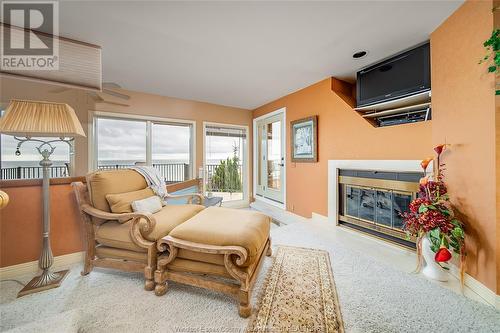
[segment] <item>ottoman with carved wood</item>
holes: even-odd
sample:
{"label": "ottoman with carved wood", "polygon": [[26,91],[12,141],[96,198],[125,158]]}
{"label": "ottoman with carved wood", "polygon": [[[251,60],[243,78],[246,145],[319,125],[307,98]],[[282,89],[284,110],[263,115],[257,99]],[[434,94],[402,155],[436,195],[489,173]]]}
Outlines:
{"label": "ottoman with carved wood", "polygon": [[271,243],[269,235],[271,219],[266,215],[253,211],[214,207],[208,207],[190,219],[174,228],[169,235],[158,241],[157,246],[161,253],[157,262],[157,269],[154,275],[155,285],[155,294],[159,296],[167,293],[167,280],[218,291],[234,296],[239,302],[239,315],[247,318],[251,313],[250,294],[264,258],[271,255]]}

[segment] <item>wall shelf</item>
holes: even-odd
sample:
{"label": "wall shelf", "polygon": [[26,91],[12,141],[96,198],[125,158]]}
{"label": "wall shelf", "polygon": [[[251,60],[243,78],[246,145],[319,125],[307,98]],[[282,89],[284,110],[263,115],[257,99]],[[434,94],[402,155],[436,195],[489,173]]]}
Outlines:
{"label": "wall shelf", "polygon": [[364,119],[370,123],[374,127],[392,126],[396,125],[431,120],[431,90],[427,90],[419,93],[384,102],[368,105],[356,107],[355,103],[356,99],[355,94],[355,84],[347,82],[334,78],[332,80],[332,90],[349,105]]}
{"label": "wall shelf", "polygon": [[431,91],[429,90],[420,93],[385,102],[359,107],[355,107],[354,110],[375,127],[392,126],[401,124],[417,122],[430,120],[431,116]]}
{"label": "wall shelf", "polygon": [[407,106],[425,103],[430,103],[431,99],[431,90],[393,100],[365,106],[360,107],[356,107],[355,110],[359,112],[369,112],[380,111],[384,110],[401,108]]}
{"label": "wall shelf", "polygon": [[429,102],[425,102],[427,103],[424,103],[413,105],[406,106],[398,108],[390,109],[376,112],[368,113],[367,113],[361,116],[364,118],[376,118],[384,116],[401,114],[416,111],[426,110],[431,107],[431,103]]}

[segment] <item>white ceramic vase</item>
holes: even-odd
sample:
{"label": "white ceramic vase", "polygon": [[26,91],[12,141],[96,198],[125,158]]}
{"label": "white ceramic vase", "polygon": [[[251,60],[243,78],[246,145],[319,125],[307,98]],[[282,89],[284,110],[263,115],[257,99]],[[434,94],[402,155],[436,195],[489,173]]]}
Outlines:
{"label": "white ceramic vase", "polygon": [[449,273],[444,269],[434,260],[435,254],[431,249],[431,242],[427,233],[422,240],[422,255],[424,259],[425,263],[425,267],[423,268],[422,273],[428,278],[444,282],[449,280]]}

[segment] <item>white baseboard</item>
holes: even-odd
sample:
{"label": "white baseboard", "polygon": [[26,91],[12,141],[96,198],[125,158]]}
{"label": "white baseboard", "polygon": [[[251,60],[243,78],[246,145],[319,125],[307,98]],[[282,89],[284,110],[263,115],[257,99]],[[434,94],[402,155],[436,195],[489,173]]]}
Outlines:
{"label": "white baseboard", "polygon": [[[496,308],[496,309],[500,311],[500,295],[496,295],[496,293],[477,280],[465,272],[464,279],[464,285],[474,292],[482,298],[489,304]],[[458,267],[454,265],[451,265],[450,270],[451,275],[452,275],[459,280],[460,276]]]}
{"label": "white baseboard", "polygon": [[[0,280],[9,279],[15,278],[24,275],[31,274],[35,275],[39,272],[38,261],[33,261],[25,263],[4,267],[0,268]],[[54,262],[52,268],[55,270],[67,267],[74,264],[83,262],[84,254],[86,252],[78,252],[54,257]]]}
{"label": "white baseboard", "polygon": [[325,216],[314,212],[312,212],[311,220],[321,222],[327,223],[329,222],[328,217]]}
{"label": "white baseboard", "polygon": [[284,210],[286,210],[285,204],[259,196],[256,195],[255,197],[255,201],[264,203],[275,207]]}
{"label": "white baseboard", "polygon": [[227,208],[233,208],[235,209],[246,208],[250,206],[250,204],[248,200],[238,200],[238,201],[231,202],[233,201],[222,202],[222,205],[220,206]]}

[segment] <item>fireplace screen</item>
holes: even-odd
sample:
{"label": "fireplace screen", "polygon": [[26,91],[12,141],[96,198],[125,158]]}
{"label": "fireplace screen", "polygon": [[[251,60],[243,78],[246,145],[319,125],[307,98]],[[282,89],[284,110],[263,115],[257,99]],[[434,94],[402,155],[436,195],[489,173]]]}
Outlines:
{"label": "fireplace screen", "polygon": [[408,210],[408,206],[414,195],[409,192],[396,192],[392,190],[371,189],[356,186],[348,185],[345,191],[345,216],[362,220],[386,227],[402,230],[403,222],[400,214]]}
{"label": "fireplace screen", "polygon": [[418,183],[403,181],[364,178],[360,177],[345,177],[339,177],[339,223],[354,226],[358,229],[369,229],[370,233],[374,233],[396,241],[396,242],[413,247],[414,243],[407,240],[404,232],[402,229],[404,224],[400,214],[408,210],[410,203],[416,195],[418,187]]}

